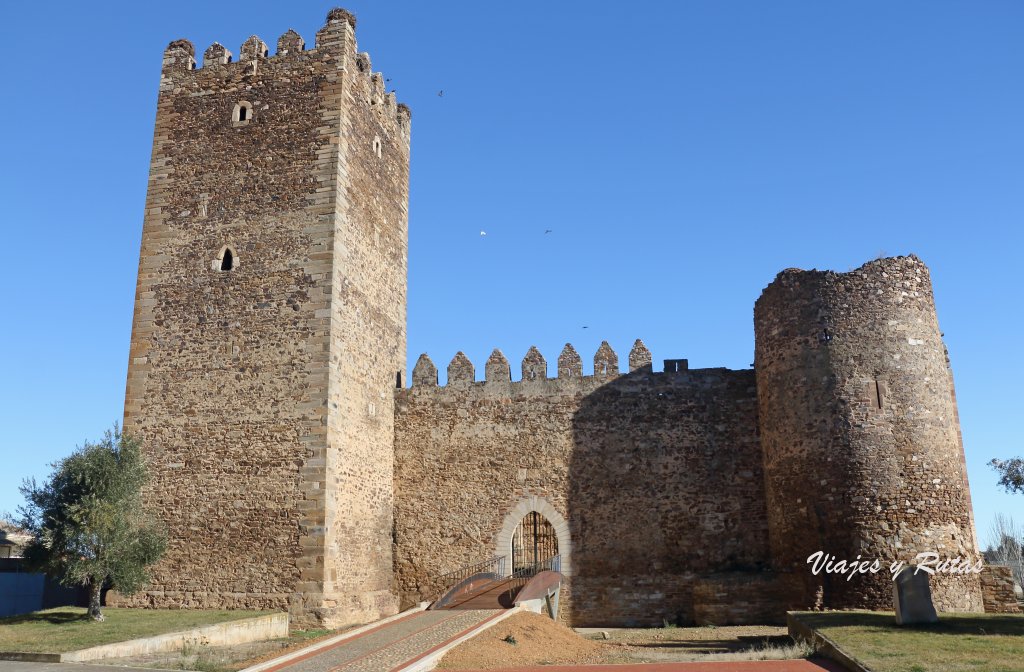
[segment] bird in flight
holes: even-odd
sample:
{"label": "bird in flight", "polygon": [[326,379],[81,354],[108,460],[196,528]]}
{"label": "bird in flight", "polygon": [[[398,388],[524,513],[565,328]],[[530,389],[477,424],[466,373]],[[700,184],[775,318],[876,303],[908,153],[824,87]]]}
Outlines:
{"label": "bird in flight", "polygon": [[480,236],[482,236],[482,237],[487,235],[486,231],[481,230],[480,232]]}
{"label": "bird in flight", "polygon": [[547,229],[543,232],[546,234],[544,235],[549,234],[553,232],[553,230],[549,229]]}
{"label": "bird in flight", "polygon": [[440,90],[437,95],[439,96],[437,97],[443,97],[444,95],[444,91],[442,90]]}

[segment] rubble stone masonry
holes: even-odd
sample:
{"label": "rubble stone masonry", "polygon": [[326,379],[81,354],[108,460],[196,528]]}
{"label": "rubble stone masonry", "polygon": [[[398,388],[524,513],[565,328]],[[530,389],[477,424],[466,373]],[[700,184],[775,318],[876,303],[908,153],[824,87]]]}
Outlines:
{"label": "rubble stone masonry", "polygon": [[[686,360],[667,360],[664,372],[653,371],[651,353],[637,340],[623,374],[616,354],[605,342],[587,367],[571,345],[559,355],[554,378],[536,347],[525,353],[515,382],[505,355],[495,350],[477,382],[475,365],[459,352],[439,387],[437,367],[422,355],[405,386],[410,116],[357,48],[352,14],[332,9],[311,50],[293,30],[281,35],[274,52],[255,35],[244,42],[237,59],[219,43],[206,48],[199,68],[192,43],[176,40],[164,52],[139,266],[125,405],[125,429],[141,437],[154,476],[144,496],[169,529],[170,545],[145,592],[113,602],[154,607],[288,609],[295,624],[334,627],[373,620],[426,596],[439,575],[492,555],[509,555],[513,531],[526,514],[537,510],[551,523],[569,582],[562,617],[581,625],[780,621],[789,607],[892,608],[889,569],[854,579],[811,574],[805,559],[817,550],[845,559],[911,560],[918,551],[976,560],[978,556],[951,372],[938,326],[928,269],[915,256],[876,260],[846,274],[788,269],[766,288],[755,306],[755,370],[688,369]],[[981,610],[981,581],[971,576],[936,576],[932,590],[939,610]]]}
{"label": "rubble stone masonry", "polygon": [[1021,609],[1014,591],[1015,583],[1011,567],[1002,565],[990,565],[985,567],[980,577],[984,606],[984,611],[988,613],[1020,613]]}
{"label": "rubble stone masonry", "polygon": [[370,620],[397,610],[391,583],[393,392],[396,376],[405,369],[409,112],[384,91],[382,75],[371,72],[369,57],[356,51],[353,16],[333,9],[310,51],[292,30],[280,37],[275,56],[257,36],[245,41],[237,61],[219,44],[211,45],[197,70],[191,42],[173,41],[164,55],[140,262],[125,409],[125,429],[142,437],[154,475],[145,498],[169,527],[170,546],[147,591],[124,602],[162,606],[290,609],[294,622],[333,625]]}
{"label": "rubble stone masonry", "polygon": [[595,375],[583,376],[580,356],[568,345],[559,360],[558,377],[549,379],[541,355],[533,348],[524,359],[522,379],[512,383],[504,356],[496,351],[486,365],[486,382],[474,382],[473,366],[460,352],[449,367],[448,384],[437,387],[436,367],[424,355],[416,366],[412,389],[399,391],[396,424],[396,502],[395,525],[397,589],[411,604],[432,577],[487,555],[508,555],[501,533],[520,502],[541,499],[567,521],[571,549],[560,539],[563,569],[571,573],[571,606],[567,615],[574,624],[649,624],[694,620],[693,589],[703,575],[715,572],[763,573],[769,563],[761,451],[757,437],[756,388],[753,372],[713,369],[652,373],[649,352],[638,342],[631,358],[635,370],[620,376],[616,357],[606,343],[594,358]]}
{"label": "rubble stone masonry", "polygon": [[[876,260],[848,273],[790,270],[780,273],[758,300],[755,309],[756,367],[771,552],[777,570],[796,572],[805,579],[805,601],[819,601],[827,607],[892,608],[891,575],[887,566],[893,561],[913,562],[918,553],[932,551],[944,557],[979,560],[951,374],[936,315],[928,269],[918,258],[911,256]],[[982,610],[979,575],[936,574],[932,579],[933,597],[939,610]],[[846,575],[810,574],[805,559],[818,550],[844,560],[880,558],[884,570],[847,580]]]}

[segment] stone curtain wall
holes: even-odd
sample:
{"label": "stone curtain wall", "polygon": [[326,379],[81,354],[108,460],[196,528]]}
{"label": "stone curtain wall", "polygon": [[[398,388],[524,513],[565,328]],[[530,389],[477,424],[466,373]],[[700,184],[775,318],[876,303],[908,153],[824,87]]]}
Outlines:
{"label": "stone curtain wall", "polygon": [[[819,602],[828,607],[892,608],[891,578],[887,565],[895,559],[910,561],[918,552],[933,551],[944,557],[978,558],[950,370],[937,321],[928,268],[914,256],[876,260],[848,273],[786,270],[763,293],[755,307],[756,365],[772,556],[777,568],[803,577],[805,607]],[[932,581],[935,604],[941,610],[981,610],[979,578],[939,575]],[[804,561],[818,550],[846,559],[881,558],[886,570],[847,581],[845,576],[811,576]]]}
{"label": "stone curtain wall", "polygon": [[620,375],[616,356],[605,343],[594,358],[597,375],[583,377],[581,358],[569,345],[558,359],[558,378],[548,379],[543,357],[533,348],[522,362],[522,380],[511,382],[508,362],[497,350],[485,366],[486,382],[475,382],[474,366],[459,352],[448,368],[448,385],[438,388],[436,368],[424,355],[416,365],[412,389],[399,390],[396,421],[395,522],[396,590],[411,603],[431,577],[492,554],[509,552],[494,545],[509,514],[524,498],[541,497],[568,521],[571,544],[571,598],[567,616],[575,624],[661,624],[663,619],[693,621],[693,588],[702,575],[725,570],[757,573],[767,565],[767,527],[760,451],[757,436],[754,372],[712,369],[652,374],[649,354],[639,341],[630,357],[631,373]]}
{"label": "stone curtain wall", "polygon": [[[246,41],[237,60],[220,44],[211,45],[197,70],[192,45],[184,39],[171,43],[164,55],[139,272],[125,408],[125,429],[141,436],[154,474],[145,498],[169,527],[170,546],[147,591],[125,602],[158,606],[290,609],[296,623],[338,625],[392,612],[390,551],[392,399],[395,373],[404,369],[405,277],[409,115],[390,98],[377,95],[381,78],[358,64],[351,14],[334,9],[310,51],[292,30],[280,37],[275,56],[257,36]],[[234,269],[220,271],[224,248],[232,250]]]}
{"label": "stone curtain wall", "polygon": [[980,576],[981,587],[985,613],[1020,613],[1020,608],[1014,590],[1015,583],[1011,567],[999,565],[986,565]]}

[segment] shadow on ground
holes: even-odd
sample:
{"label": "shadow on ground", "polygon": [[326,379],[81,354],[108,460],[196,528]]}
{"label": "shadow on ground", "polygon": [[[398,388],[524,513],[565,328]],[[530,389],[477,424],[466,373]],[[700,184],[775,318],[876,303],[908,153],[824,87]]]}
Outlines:
{"label": "shadow on ground", "polygon": [[959,635],[967,634],[1024,636],[1024,617],[1017,615],[1000,615],[966,614],[962,616],[946,613],[940,614],[938,623],[896,626],[894,613],[876,612],[823,612],[819,613],[801,613],[800,621],[815,629],[828,628],[857,627],[880,631],[904,630],[910,632],[925,632],[929,633]]}
{"label": "shadow on ground", "polygon": [[58,612],[37,612],[16,616],[7,617],[1,620],[3,625],[10,625],[30,623],[42,623],[57,624],[57,625],[90,620],[87,612],[81,613],[74,613],[63,611]]}
{"label": "shadow on ground", "polygon": [[702,640],[677,640],[669,639],[639,642],[630,642],[621,644],[632,648],[649,649],[678,650],[696,653],[720,653],[737,652],[770,646],[784,647],[793,645],[793,640],[787,635],[781,636],[753,637],[744,637]]}

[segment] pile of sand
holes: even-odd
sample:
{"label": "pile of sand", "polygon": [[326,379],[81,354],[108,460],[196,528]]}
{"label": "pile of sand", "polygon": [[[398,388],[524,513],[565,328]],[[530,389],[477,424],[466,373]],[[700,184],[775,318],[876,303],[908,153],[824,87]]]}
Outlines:
{"label": "pile of sand", "polygon": [[582,664],[600,661],[606,647],[598,642],[584,638],[565,626],[547,617],[529,612],[519,612],[448,652],[439,663],[439,669],[473,669],[552,664]]}

